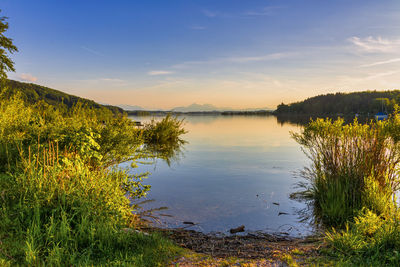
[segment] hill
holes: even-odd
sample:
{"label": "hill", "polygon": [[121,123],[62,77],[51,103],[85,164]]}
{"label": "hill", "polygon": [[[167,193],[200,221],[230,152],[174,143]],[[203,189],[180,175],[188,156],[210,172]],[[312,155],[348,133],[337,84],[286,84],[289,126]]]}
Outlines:
{"label": "hill", "polygon": [[278,105],[277,110],[273,113],[278,114],[315,115],[313,116],[345,115],[350,115],[359,114],[368,116],[382,111],[387,112],[392,112],[395,105],[400,103],[400,90],[392,90],[390,91],[369,91],[346,93],[340,93],[320,95],[306,99],[306,100],[289,104],[283,104]]}
{"label": "hill", "polygon": [[2,89],[7,88],[6,94],[10,97],[18,92],[20,92],[24,100],[29,103],[33,104],[39,101],[43,101],[50,105],[57,106],[63,104],[68,108],[70,108],[79,102],[88,107],[95,108],[106,108],[112,111],[114,114],[123,113],[124,111],[123,109],[115,106],[106,105],[102,105],[92,100],[87,99],[68,94],[60,91],[43,86],[31,83],[26,83],[13,80],[7,80],[1,85]]}

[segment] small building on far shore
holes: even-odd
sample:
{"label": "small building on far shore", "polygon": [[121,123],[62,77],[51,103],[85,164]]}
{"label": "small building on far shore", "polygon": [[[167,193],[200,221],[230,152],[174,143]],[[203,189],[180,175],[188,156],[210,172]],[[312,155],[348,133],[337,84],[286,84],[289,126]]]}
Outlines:
{"label": "small building on far shore", "polygon": [[375,118],[378,120],[384,120],[388,118],[388,115],[387,114],[383,112],[378,112],[380,113],[375,114]]}

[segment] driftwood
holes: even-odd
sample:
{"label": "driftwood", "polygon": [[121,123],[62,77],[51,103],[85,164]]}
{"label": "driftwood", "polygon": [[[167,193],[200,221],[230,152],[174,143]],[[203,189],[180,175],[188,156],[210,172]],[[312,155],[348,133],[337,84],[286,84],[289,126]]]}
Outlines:
{"label": "driftwood", "polygon": [[243,225],[239,226],[240,227],[230,229],[229,232],[232,234],[240,232],[244,232],[245,227],[246,226]]}

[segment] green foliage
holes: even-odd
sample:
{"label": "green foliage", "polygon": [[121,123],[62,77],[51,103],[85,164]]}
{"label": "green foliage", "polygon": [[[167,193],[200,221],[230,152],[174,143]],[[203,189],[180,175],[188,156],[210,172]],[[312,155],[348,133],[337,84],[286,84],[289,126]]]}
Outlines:
{"label": "green foliage", "polygon": [[[124,227],[131,227],[135,225],[136,221],[128,198],[126,198],[130,178],[124,171],[105,171],[101,169],[93,170],[81,160],[77,154],[66,154],[60,155],[54,154],[50,148],[42,153],[43,158],[23,158],[18,172],[9,176],[1,176],[1,184],[0,189],[3,194],[0,212],[2,219],[0,226],[0,238],[4,243],[7,255],[11,256],[13,263],[22,263],[28,265],[86,265],[103,263],[112,264],[128,263],[137,266],[159,266],[177,251],[172,244],[157,236],[146,236],[132,232],[123,231]],[[163,252],[156,255],[150,250],[161,250]]]}
{"label": "green foliage", "polygon": [[14,54],[13,53],[18,51],[17,47],[13,44],[13,40],[9,38],[8,38],[3,34],[8,30],[9,26],[9,25],[7,21],[7,17],[2,16],[1,18],[0,16],[0,80],[2,80],[6,79],[8,70],[9,71],[15,71],[14,67],[14,63],[10,58],[10,54]]}
{"label": "green foliage", "polygon": [[181,137],[181,135],[186,133],[183,127],[184,121],[172,116],[169,114],[160,121],[152,119],[150,123],[146,124],[143,130],[143,136],[147,149],[154,152],[157,156],[165,159],[169,163],[171,159],[177,158],[181,152],[182,145],[186,143]]}
{"label": "green foliage", "polygon": [[77,105],[79,103],[87,108],[97,109],[100,114],[106,110],[111,110],[114,115],[122,114],[125,112],[121,108],[114,106],[106,105],[102,105],[90,100],[82,98],[62,92],[57,90],[31,83],[27,83],[10,80],[5,79],[1,85],[2,99],[9,99],[16,95],[23,99],[25,103],[32,104],[36,104],[40,102],[43,102],[56,108],[60,111],[64,111],[65,112]]}
{"label": "green foliage", "polygon": [[[125,116],[115,116],[110,110],[89,108],[79,103],[70,109],[60,110],[44,102],[29,105],[18,96],[7,99],[0,101],[0,198],[0,240],[2,245],[0,253],[0,263],[5,265],[66,266],[95,265],[162,266],[174,255],[179,252],[170,242],[157,235],[143,235],[132,230],[139,222],[130,203],[132,199],[144,196],[150,187],[142,184],[145,174],[132,175],[117,167],[120,162],[139,159],[142,155],[148,155],[152,152],[144,151],[146,144],[142,136],[144,132],[137,128],[132,121]],[[173,141],[160,133],[164,128],[155,123],[147,133],[157,128],[158,134],[164,138],[157,141]]]}
{"label": "green foliage", "polygon": [[390,218],[386,218],[379,216],[367,209],[363,209],[352,223],[348,223],[345,229],[340,231],[334,230],[327,233],[325,239],[329,246],[327,251],[329,255],[337,259],[342,265],[383,266],[400,266],[400,230],[399,215],[396,211]]}
{"label": "green foliage", "polygon": [[[338,116],[360,114],[360,115],[369,116],[373,115],[381,111],[393,112],[395,105],[400,103],[400,90],[393,90],[391,91],[370,91],[347,93],[341,93],[321,95],[309,98],[303,101],[287,104],[282,103],[276,108],[278,109],[274,112],[279,115],[284,114],[322,116]],[[383,103],[383,110],[382,111],[382,105]]]}
{"label": "green foliage", "polygon": [[392,196],[399,188],[398,170],[400,161],[400,146],[396,135],[400,130],[399,118],[396,114],[386,121],[372,121],[368,124],[359,124],[356,119],[353,123],[345,125],[343,120],[318,119],[309,123],[300,134],[293,134],[294,139],[303,146],[305,152],[312,162],[311,167],[304,170],[303,176],[310,180],[301,196],[312,201],[317,218],[321,219],[325,225],[342,226],[356,215],[363,208],[367,208],[380,215],[388,215],[396,207]]}

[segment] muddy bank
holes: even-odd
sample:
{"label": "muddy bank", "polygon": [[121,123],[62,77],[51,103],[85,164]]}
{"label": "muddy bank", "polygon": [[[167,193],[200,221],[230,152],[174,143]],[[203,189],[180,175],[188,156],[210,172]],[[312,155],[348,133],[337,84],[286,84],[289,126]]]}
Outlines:
{"label": "muddy bank", "polygon": [[320,238],[316,236],[301,238],[296,238],[278,235],[274,235],[262,233],[248,233],[245,235],[233,235],[211,234],[206,234],[192,230],[180,229],[152,229],[152,231],[160,232],[180,246],[191,250],[198,253],[202,253],[217,258],[225,258],[234,257],[242,259],[273,259],[277,260],[281,259],[282,255],[291,254],[294,250],[296,255],[304,258],[318,256],[318,249],[321,243]]}

